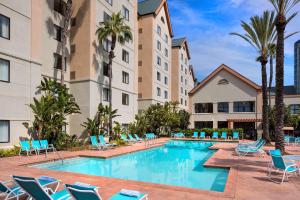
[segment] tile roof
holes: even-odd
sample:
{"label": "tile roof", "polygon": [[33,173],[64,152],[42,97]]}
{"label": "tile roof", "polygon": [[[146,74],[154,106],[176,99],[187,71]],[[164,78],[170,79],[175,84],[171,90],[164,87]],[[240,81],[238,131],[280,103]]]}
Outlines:
{"label": "tile roof", "polygon": [[185,42],[186,38],[175,38],[177,39],[173,39],[172,42],[172,47],[181,47],[183,42]]}
{"label": "tile roof", "polygon": [[[297,95],[296,87],[293,85],[289,85],[291,86],[284,86],[284,95]],[[274,96],[275,96],[275,87],[272,87],[271,90],[271,95]]]}
{"label": "tile roof", "polygon": [[158,8],[162,2],[162,0],[143,0],[145,1],[140,1],[138,4],[138,14],[141,15],[145,15],[153,13],[155,13]]}

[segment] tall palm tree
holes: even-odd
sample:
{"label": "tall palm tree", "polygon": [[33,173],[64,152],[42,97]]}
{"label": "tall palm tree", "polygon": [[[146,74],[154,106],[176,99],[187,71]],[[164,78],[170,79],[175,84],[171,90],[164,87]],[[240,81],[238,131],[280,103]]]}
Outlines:
{"label": "tall palm tree", "polygon": [[[111,48],[109,54],[109,61],[108,65],[109,69],[109,107],[112,108],[112,62],[115,56],[114,52],[117,40],[120,44],[124,44],[126,40],[127,41],[132,41],[133,38],[131,30],[129,26],[125,24],[125,20],[122,16],[120,12],[116,13],[113,13],[110,19],[103,22],[100,22],[100,27],[97,29],[96,34],[97,35],[99,44],[103,44],[102,43],[106,38],[111,37]],[[111,136],[112,126],[112,117],[110,114],[109,121],[109,133]]]}
{"label": "tall palm tree", "polygon": [[62,37],[62,61],[61,78],[61,84],[64,84],[64,71],[66,68],[66,49],[67,41],[69,37],[70,22],[72,14],[72,10],[71,12],[72,6],[72,0],[67,0],[67,1],[63,9],[64,16],[63,19]]}
{"label": "tall palm tree", "polygon": [[273,81],[273,63],[274,57],[276,54],[276,44],[272,43],[271,42],[268,46],[269,50],[269,66],[270,64],[269,79],[269,105],[271,108],[271,89]]}
{"label": "tall palm tree", "polygon": [[285,151],[284,140],[284,134],[282,130],[284,123],[284,103],[283,99],[284,79],[284,48],[285,30],[288,23],[291,20],[297,15],[297,11],[288,17],[287,16],[293,7],[294,8],[300,1],[300,0],[269,0],[273,6],[277,14],[275,21],[276,28],[277,32],[276,57],[276,89],[275,94],[276,92],[275,99],[276,118],[275,135],[275,148],[280,149],[282,153]]}
{"label": "tall palm tree", "polygon": [[263,136],[265,140],[269,143],[270,142],[269,131],[268,107],[267,83],[267,78],[266,65],[268,61],[269,52],[268,45],[273,41],[276,36],[275,26],[274,24],[275,16],[275,12],[265,11],[262,16],[255,16],[250,18],[250,22],[249,24],[243,21],[242,20],[241,25],[245,32],[244,34],[235,33],[231,33],[231,35],[235,35],[240,37],[246,41],[256,49],[259,54],[257,61],[261,63],[262,88],[263,104],[262,120],[263,124]]}

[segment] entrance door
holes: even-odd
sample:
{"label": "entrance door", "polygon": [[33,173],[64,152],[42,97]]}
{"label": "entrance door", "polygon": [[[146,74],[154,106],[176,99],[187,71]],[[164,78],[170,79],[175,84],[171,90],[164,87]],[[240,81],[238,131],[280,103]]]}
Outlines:
{"label": "entrance door", "polygon": [[257,137],[256,131],[255,128],[255,122],[234,122],[234,129],[240,128],[243,129],[244,134],[244,138],[247,139],[256,139]]}

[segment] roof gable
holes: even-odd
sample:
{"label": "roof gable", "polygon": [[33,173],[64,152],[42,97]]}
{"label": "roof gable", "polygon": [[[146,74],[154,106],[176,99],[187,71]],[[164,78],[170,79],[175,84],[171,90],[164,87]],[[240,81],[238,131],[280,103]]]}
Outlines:
{"label": "roof gable", "polygon": [[186,38],[176,38],[178,39],[173,39],[172,42],[172,48],[178,48],[176,47],[180,48],[184,46],[185,46],[187,53],[188,58],[191,59],[188,45],[187,40]]}
{"label": "roof gable", "polygon": [[223,64],[220,66],[215,70],[208,76],[195,87],[190,91],[189,95],[192,95],[207,84],[208,82],[223,70],[224,70],[232,75],[236,77],[242,81],[256,90],[261,90],[261,87],[249,79],[232,69],[224,64]]}

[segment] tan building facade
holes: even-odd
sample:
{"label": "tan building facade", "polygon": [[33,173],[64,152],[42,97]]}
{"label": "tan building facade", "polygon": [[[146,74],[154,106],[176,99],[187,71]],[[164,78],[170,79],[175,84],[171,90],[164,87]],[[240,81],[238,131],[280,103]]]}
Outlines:
{"label": "tan building facade", "polygon": [[155,1],[145,0],[147,1],[140,2],[138,6],[138,83],[138,110],[144,110],[152,104],[159,103],[163,103],[171,100],[171,59],[172,55],[171,48],[173,35],[167,3],[167,0]]}
{"label": "tan building facade", "polygon": [[194,81],[195,81],[193,69],[190,63],[191,56],[190,55],[187,39],[185,38],[179,38],[177,39],[173,39],[172,42],[172,58],[171,77],[172,75],[171,82],[171,100],[173,101],[177,101],[179,104],[179,108],[183,109],[188,110],[189,106],[188,94],[194,87]]}
{"label": "tan building facade", "polygon": [[114,119],[125,126],[134,120],[134,117],[137,112],[137,76],[136,72],[137,64],[137,2],[134,0],[126,0],[116,1],[102,0],[92,1],[79,0],[74,1],[73,22],[71,29],[71,56],[70,60],[71,70],[71,83],[70,88],[80,107],[82,114],[71,116],[71,125],[70,133],[80,135],[84,129],[81,125],[88,118],[94,118],[99,102],[105,105],[109,105],[108,70],[108,52],[110,49],[111,37],[99,44],[97,40],[96,31],[99,26],[99,23],[110,18],[113,13],[121,12],[125,18],[125,22],[131,29],[133,33],[133,41],[125,42],[124,46],[119,43],[116,44],[115,55],[112,66],[112,101],[113,109],[117,109],[120,116]]}

